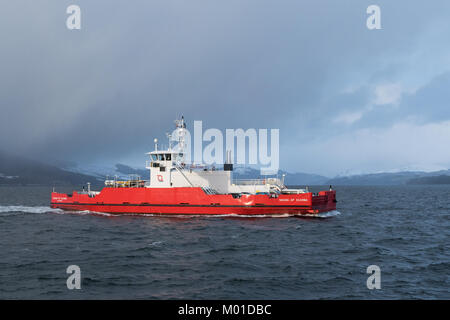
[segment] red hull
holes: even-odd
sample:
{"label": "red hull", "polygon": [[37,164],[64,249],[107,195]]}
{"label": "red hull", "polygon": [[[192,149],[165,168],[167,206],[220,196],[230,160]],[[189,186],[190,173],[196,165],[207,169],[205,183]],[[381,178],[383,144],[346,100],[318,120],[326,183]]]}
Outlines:
{"label": "red hull", "polygon": [[86,210],[98,212],[113,213],[149,214],[222,215],[232,214],[247,215],[305,214],[314,214],[336,210],[336,191],[322,191],[315,195],[311,193],[295,194],[279,194],[276,198],[266,194],[252,195],[246,195],[236,198],[229,194],[217,195],[206,194],[201,188],[111,188],[107,187],[94,197],[87,194],[75,192],[71,195],[53,192],[51,196],[51,207],[69,210]]}

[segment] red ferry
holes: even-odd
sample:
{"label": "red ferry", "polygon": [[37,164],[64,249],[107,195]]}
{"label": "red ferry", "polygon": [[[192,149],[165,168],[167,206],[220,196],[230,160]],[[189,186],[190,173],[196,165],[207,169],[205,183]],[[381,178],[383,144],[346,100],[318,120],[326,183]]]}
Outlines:
{"label": "red ferry", "polygon": [[183,118],[175,121],[178,140],[178,149],[174,150],[170,147],[166,150],[159,150],[155,138],[155,151],[149,152],[150,160],[146,164],[146,168],[150,170],[150,180],[132,179],[126,181],[110,180],[105,180],[105,187],[100,191],[92,191],[89,184],[87,190],[79,192],[75,191],[71,194],[52,192],[51,197],[51,207],[79,211],[87,210],[97,212],[124,214],[198,215],[282,215],[286,214],[295,215],[314,215],[325,212],[336,210],[336,191],[332,189],[315,193],[310,192],[306,189],[289,189],[284,184],[284,179],[272,178],[244,180],[236,180],[232,178],[233,168],[231,161],[231,153],[227,151],[227,159],[222,170],[200,166],[187,166],[184,162],[185,155],[184,150],[186,131],[186,126]]}

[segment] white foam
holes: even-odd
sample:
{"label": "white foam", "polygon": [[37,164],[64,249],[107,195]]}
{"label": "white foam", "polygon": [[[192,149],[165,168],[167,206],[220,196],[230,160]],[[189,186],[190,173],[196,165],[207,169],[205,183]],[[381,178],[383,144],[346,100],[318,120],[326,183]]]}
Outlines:
{"label": "white foam", "polygon": [[342,214],[338,211],[334,210],[335,211],[324,212],[326,213],[310,214],[294,214],[286,213],[282,214],[260,215],[250,215],[234,214],[216,215],[212,217],[227,217],[258,218],[281,218],[298,217],[327,218],[336,216]]}
{"label": "white foam", "polygon": [[70,210],[64,211],[66,210],[62,210],[55,213],[62,214],[67,214],[86,215],[93,215],[112,216],[117,216],[117,214],[113,214],[109,213],[99,212],[88,210],[79,210],[81,211],[74,210]]}
{"label": "white foam", "polygon": [[51,208],[47,206],[0,206],[0,213],[35,213],[35,214],[51,212],[58,213],[63,211],[60,209],[55,208]]}
{"label": "white foam", "polygon": [[93,214],[91,215],[114,216],[139,216],[150,217],[195,218],[199,217],[208,218],[224,218],[228,217],[233,218],[233,217],[242,218],[278,218],[301,217],[327,218],[336,216],[342,214],[336,210],[328,212],[316,214],[288,214],[290,213],[265,215],[261,214],[252,214],[248,215],[231,213],[232,214],[221,214],[217,215],[199,214],[186,215],[182,214],[139,214],[135,213],[115,214],[86,210],[78,211],[67,211],[57,208],[53,208],[46,206],[0,206],[0,212],[3,216],[30,213],[38,214],[43,213],[71,214],[86,215]]}
{"label": "white foam", "polygon": [[314,214],[306,214],[296,215],[299,216],[319,218],[327,218],[336,216],[341,214],[339,211],[335,210],[331,211],[322,213]]}
{"label": "white foam", "polygon": [[234,213],[226,214],[168,214],[119,214],[122,215],[130,215],[137,216],[154,217],[179,218],[199,218],[197,217],[206,218],[282,218],[297,217],[320,218],[328,218],[336,216],[341,214],[338,210],[315,214],[293,214],[289,213],[275,214],[238,214]]}
{"label": "white foam", "polygon": [[322,214],[321,214],[324,218],[336,216],[341,215],[341,212],[337,211],[338,210],[334,210],[332,211],[326,212]]}
{"label": "white foam", "polygon": [[247,214],[249,215],[241,214],[230,214],[216,215],[210,217],[230,217],[249,218],[285,218],[295,216],[294,214],[282,213],[284,214]]}
{"label": "white foam", "polygon": [[273,214],[238,214],[234,213],[226,214],[162,214],[140,213],[116,213],[112,214],[99,212],[90,211],[86,210],[87,211],[72,211],[72,213],[91,214],[110,216],[128,216],[149,217],[172,218],[182,218],[186,219],[197,218],[259,218],[281,218],[298,217],[327,218],[336,216],[342,214],[336,210],[323,213],[313,214],[293,214],[289,213]]}
{"label": "white foam", "polygon": [[29,214],[27,213],[34,214],[50,213],[63,214],[77,214],[81,215],[94,214],[99,215],[112,216],[112,214],[106,213],[96,212],[87,210],[79,211],[66,211],[59,208],[53,208],[46,206],[0,206],[0,215],[5,216],[23,214]]}

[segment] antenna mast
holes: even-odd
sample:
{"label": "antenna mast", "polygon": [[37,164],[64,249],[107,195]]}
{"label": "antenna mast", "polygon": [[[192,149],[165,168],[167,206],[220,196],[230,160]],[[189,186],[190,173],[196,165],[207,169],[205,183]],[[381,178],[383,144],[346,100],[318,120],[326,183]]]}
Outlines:
{"label": "antenna mast", "polygon": [[186,143],[185,144],[186,130],[186,124],[183,115],[180,120],[175,120],[176,131],[178,139],[178,152],[182,154],[182,160],[184,160]]}

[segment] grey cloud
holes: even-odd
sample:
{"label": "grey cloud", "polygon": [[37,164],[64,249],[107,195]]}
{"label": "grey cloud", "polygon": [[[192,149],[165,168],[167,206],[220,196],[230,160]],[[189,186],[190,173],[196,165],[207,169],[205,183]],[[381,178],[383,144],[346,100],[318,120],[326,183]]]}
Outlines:
{"label": "grey cloud", "polygon": [[[152,139],[171,129],[173,119],[184,113],[188,121],[203,120],[207,127],[228,128],[281,128],[282,152],[302,139],[321,138],[355,129],[359,126],[371,126],[363,120],[352,126],[337,125],[332,121],[341,113],[362,110],[371,98],[373,84],[394,79],[405,70],[401,58],[408,58],[417,48],[417,39],[434,20],[447,19],[450,3],[437,0],[432,7],[421,1],[378,1],[382,8],[383,30],[371,32],[365,28],[365,10],[372,1],[157,1],[77,1],[82,9],[82,31],[70,31],[65,28],[65,9],[72,1],[19,1],[3,4],[4,19],[0,21],[1,54],[0,94],[1,98],[0,147],[45,158],[96,160],[121,157],[124,153],[139,154],[150,147]],[[388,112],[378,109],[372,113],[371,125],[386,125]],[[283,162],[286,167],[295,168],[299,160],[294,157]],[[350,94],[341,92],[348,85],[360,85],[359,89]]]}

